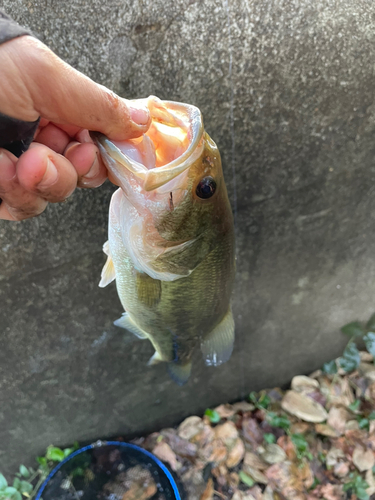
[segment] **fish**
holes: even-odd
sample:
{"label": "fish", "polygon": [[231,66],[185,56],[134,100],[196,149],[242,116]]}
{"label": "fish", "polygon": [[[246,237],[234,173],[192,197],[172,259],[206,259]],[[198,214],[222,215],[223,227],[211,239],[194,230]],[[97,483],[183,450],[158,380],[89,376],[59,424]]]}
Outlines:
{"label": "fish", "polygon": [[142,137],[121,142],[111,141],[101,133],[89,132],[111,176],[119,187],[112,196],[109,210],[108,239],[102,248],[108,259],[103,268],[99,286],[104,287],[115,280],[119,298],[125,312],[114,324],[129,331],[141,339],[148,339],[156,351],[147,364],[166,363],[171,377],[179,386],[186,383],[191,373],[193,353],[200,347],[206,366],[218,366],[230,359],[233,349],[235,328],[231,304],[235,273],[235,244],[233,216],[224,179],[219,150],[214,142],[205,131],[201,112],[196,106],[170,101],[162,101],[154,96],[137,101],[148,107],[152,119],[150,127]]}

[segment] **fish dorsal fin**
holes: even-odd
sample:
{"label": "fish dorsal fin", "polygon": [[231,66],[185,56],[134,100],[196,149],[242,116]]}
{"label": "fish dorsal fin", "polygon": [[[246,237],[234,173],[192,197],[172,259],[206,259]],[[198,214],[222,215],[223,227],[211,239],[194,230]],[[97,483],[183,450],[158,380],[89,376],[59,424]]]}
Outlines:
{"label": "fish dorsal fin", "polygon": [[108,256],[105,264],[102,270],[100,284],[99,282],[99,287],[104,287],[106,286],[113,281],[116,277],[115,269],[114,266],[113,261],[110,255],[109,247],[109,243],[107,240],[103,246],[103,252]]}
{"label": "fish dorsal fin", "polygon": [[179,362],[169,362],[167,368],[170,376],[174,382],[181,386],[185,384],[188,380],[191,373],[192,363],[193,362],[189,361],[183,364]]}
{"label": "fish dorsal fin", "polygon": [[134,321],[129,314],[125,312],[122,316],[122,317],[115,321],[114,325],[125,329],[129,331],[141,339],[147,339],[148,337],[147,333],[138,326]]}
{"label": "fish dorsal fin", "polygon": [[235,327],[231,309],[231,307],[221,322],[208,334],[204,338],[201,343],[201,349],[206,366],[218,366],[227,361],[228,361],[232,353],[234,341],[234,329]]}

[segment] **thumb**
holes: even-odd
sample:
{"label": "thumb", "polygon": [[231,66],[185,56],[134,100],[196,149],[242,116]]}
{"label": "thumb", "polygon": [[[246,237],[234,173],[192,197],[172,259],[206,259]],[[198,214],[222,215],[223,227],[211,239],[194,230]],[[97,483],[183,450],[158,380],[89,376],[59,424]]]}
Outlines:
{"label": "thumb", "polygon": [[28,92],[35,111],[43,117],[56,123],[73,125],[90,130],[101,132],[114,140],[121,140],[139,136],[147,131],[151,121],[148,109],[136,101],[131,102],[121,98],[105,87],[96,83],[64,62],[41,42],[29,36],[25,36],[12,41],[13,49],[18,62],[17,66],[22,69],[23,82]]}

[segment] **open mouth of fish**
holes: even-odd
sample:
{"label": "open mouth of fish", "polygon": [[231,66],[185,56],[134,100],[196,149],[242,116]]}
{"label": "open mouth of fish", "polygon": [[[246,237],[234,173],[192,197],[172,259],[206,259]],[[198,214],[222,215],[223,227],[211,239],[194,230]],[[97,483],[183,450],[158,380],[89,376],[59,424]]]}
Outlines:
{"label": "open mouth of fish", "polygon": [[155,190],[167,184],[189,168],[196,159],[201,155],[203,147],[203,136],[204,130],[202,116],[200,110],[194,106],[170,101],[162,101],[153,96],[146,99],[137,101],[146,104],[150,112],[152,120],[149,130],[141,137],[124,141],[110,141],[105,135],[95,132],[90,132],[91,136],[99,148],[102,156],[107,166],[120,185],[129,184],[129,175],[124,176],[124,169],[142,189],[147,192]]}

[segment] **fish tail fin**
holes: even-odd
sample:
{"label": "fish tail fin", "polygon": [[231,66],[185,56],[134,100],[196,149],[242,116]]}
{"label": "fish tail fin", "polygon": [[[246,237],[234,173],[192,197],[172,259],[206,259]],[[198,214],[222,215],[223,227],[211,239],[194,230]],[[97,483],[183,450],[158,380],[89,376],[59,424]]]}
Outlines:
{"label": "fish tail fin", "polygon": [[113,281],[116,277],[115,269],[114,266],[109,250],[109,243],[107,240],[106,242],[103,246],[103,251],[108,257],[101,274],[101,279],[98,287],[102,287],[102,288],[106,286]]}
{"label": "fish tail fin", "polygon": [[173,381],[175,382],[180,386],[184,385],[188,380],[191,374],[192,362],[188,361],[183,364],[179,362],[169,362],[167,366],[168,372]]}
{"label": "fish tail fin", "polygon": [[231,309],[229,309],[226,315],[218,325],[211,332],[206,335],[201,344],[201,350],[206,366],[218,366],[227,361],[228,361],[231,356],[233,350],[235,326]]}

